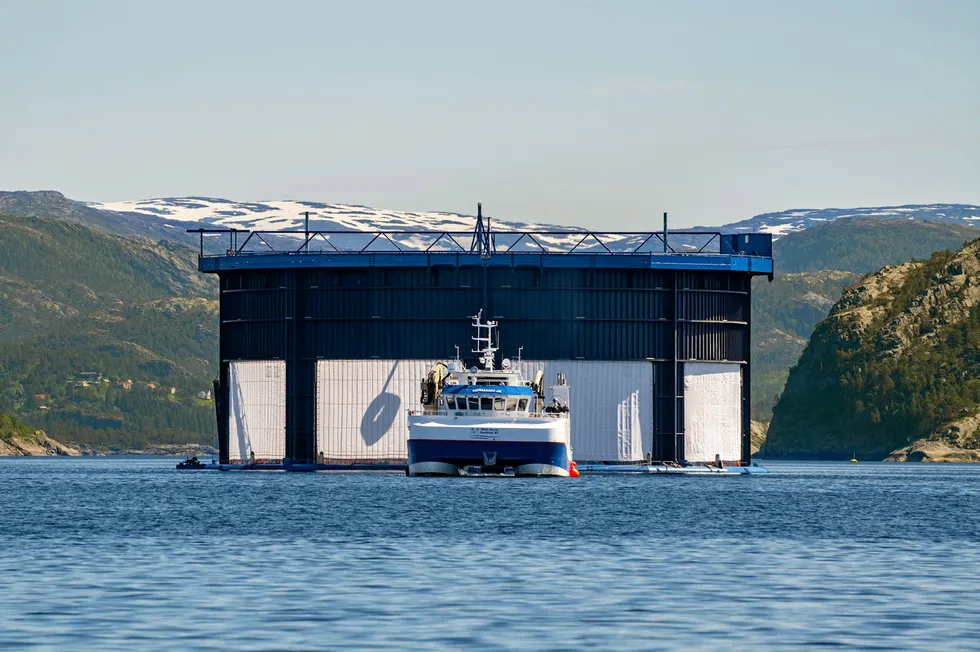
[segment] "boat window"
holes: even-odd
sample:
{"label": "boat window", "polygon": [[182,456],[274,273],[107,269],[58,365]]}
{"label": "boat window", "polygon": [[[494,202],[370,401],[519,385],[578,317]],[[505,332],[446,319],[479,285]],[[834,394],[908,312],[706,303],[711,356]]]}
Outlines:
{"label": "boat window", "polygon": [[505,399],[501,397],[494,399],[494,410],[501,411],[505,409]]}
{"label": "boat window", "polygon": [[489,397],[485,397],[480,399],[480,404],[481,402],[480,409],[483,410],[493,410],[493,399]]}
{"label": "boat window", "polygon": [[517,398],[508,398],[507,401],[507,408],[506,406],[507,411],[515,411],[517,408]]}
{"label": "boat window", "polygon": [[474,410],[479,410],[479,397],[469,397],[469,409]]}
{"label": "boat window", "polygon": [[520,398],[522,399],[519,399],[518,410],[521,411],[526,411],[528,406],[528,399],[524,398]]}
{"label": "boat window", "polygon": [[451,399],[450,398],[452,409],[466,409],[466,403],[465,398],[455,397]]}

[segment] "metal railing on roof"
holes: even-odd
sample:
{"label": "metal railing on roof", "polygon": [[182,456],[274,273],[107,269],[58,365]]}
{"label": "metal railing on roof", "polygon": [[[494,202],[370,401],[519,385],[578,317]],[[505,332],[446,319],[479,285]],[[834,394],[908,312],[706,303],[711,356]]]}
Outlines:
{"label": "metal railing on roof", "polygon": [[[227,256],[334,254],[348,255],[386,253],[415,254],[469,254],[480,248],[480,254],[617,255],[664,254],[672,255],[713,254],[771,257],[771,234],[727,234],[715,231],[630,232],[607,232],[576,230],[546,231],[495,231],[479,242],[473,231],[411,231],[389,230],[363,231],[320,230],[312,231],[286,230],[276,231],[202,228],[187,231],[200,234],[200,257]],[[746,247],[741,246],[740,238],[745,238]],[[217,239],[213,245],[205,240]]]}

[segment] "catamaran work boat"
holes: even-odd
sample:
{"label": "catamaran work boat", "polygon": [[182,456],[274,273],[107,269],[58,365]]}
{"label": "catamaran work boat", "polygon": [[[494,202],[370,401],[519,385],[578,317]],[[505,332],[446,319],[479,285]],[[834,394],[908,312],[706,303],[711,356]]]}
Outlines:
{"label": "catamaran work boat", "polygon": [[569,388],[562,373],[558,373],[557,384],[549,388],[547,399],[543,390],[543,372],[539,370],[532,381],[525,380],[519,368],[507,359],[502,359],[502,370],[495,369],[494,321],[481,322],[482,311],[473,317],[476,333],[474,353],[478,353],[484,369],[466,368],[457,355],[453,362],[436,364],[422,381],[422,409],[409,413],[408,475],[464,475],[468,473],[513,473],[519,476],[576,476],[570,443]]}

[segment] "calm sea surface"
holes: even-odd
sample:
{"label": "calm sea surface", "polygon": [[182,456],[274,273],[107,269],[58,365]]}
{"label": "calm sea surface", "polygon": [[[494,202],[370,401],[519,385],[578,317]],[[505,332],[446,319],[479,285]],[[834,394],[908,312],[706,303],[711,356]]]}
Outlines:
{"label": "calm sea surface", "polygon": [[980,466],[772,463],[770,477],[583,477],[579,479],[426,479],[392,474],[178,473],[173,459],[107,458],[0,458],[0,648],[182,649],[231,647],[239,649],[396,648],[771,648],[826,645],[869,648],[978,649],[980,639]]}

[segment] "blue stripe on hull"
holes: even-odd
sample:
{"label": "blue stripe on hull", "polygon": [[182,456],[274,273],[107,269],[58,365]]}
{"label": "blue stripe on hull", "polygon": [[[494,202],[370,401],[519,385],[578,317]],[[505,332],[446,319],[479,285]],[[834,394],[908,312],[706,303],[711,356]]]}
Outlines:
{"label": "blue stripe on hull", "polygon": [[485,459],[492,459],[495,454],[497,467],[512,467],[524,464],[548,464],[567,469],[570,463],[567,446],[560,442],[518,442],[494,441],[419,440],[408,439],[409,465],[424,462],[444,462],[460,467],[473,465],[482,467]]}

